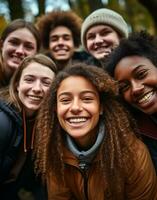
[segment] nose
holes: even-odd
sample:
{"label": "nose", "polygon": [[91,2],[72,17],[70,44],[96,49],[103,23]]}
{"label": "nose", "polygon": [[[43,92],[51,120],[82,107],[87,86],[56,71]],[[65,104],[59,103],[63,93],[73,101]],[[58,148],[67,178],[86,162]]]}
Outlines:
{"label": "nose", "polygon": [[24,54],[24,48],[22,44],[20,44],[16,49],[16,53],[20,54]]}
{"label": "nose", "polygon": [[98,34],[96,34],[94,42],[97,43],[102,43],[103,41],[102,37]]}
{"label": "nose", "polygon": [[33,84],[32,88],[33,92],[38,93],[40,93],[42,90],[42,83],[41,85],[40,81],[35,81]]}
{"label": "nose", "polygon": [[132,81],[131,85],[132,89],[132,95],[135,96],[140,95],[144,90],[144,85],[145,84],[141,83],[141,80],[140,82],[136,81]]}
{"label": "nose", "polygon": [[76,114],[82,111],[82,108],[81,103],[79,99],[74,99],[71,106],[71,109],[70,109],[72,113]]}
{"label": "nose", "polygon": [[59,37],[58,41],[58,45],[59,43],[60,45],[64,43],[64,41],[63,37]]}

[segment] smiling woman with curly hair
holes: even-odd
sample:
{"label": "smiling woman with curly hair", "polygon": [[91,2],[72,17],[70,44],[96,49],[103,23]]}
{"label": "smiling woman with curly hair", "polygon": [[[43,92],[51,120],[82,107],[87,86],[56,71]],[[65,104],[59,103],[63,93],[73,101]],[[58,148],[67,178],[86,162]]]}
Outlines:
{"label": "smiling woman with curly hair", "polygon": [[93,66],[88,66],[81,63],[74,65],[59,72],[54,81],[52,87],[52,91],[48,98],[44,103],[40,111],[37,126],[37,138],[35,147],[36,157],[36,172],[41,175],[47,185],[48,193],[48,199],[58,199],[99,200],[111,199],[126,200],[155,199],[157,188],[155,171],[149,154],[145,146],[135,135],[131,127],[133,122],[128,113],[116,99],[117,93],[117,85],[111,77],[100,68]]}

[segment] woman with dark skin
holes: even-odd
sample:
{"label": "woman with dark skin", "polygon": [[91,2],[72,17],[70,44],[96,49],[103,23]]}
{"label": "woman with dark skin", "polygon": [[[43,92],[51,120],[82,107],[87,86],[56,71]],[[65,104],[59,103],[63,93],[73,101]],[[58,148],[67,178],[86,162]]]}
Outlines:
{"label": "woman with dark skin", "polygon": [[126,111],[116,99],[117,87],[115,83],[103,69],[93,66],[89,66],[81,63],[74,65],[59,72],[56,77],[52,85],[52,91],[48,98],[44,103],[40,111],[37,126],[37,145],[35,145],[36,161],[36,172],[42,176],[43,180],[47,182],[48,199],[67,200],[73,199],[78,200],[100,200],[111,199],[126,200],[157,199],[156,195],[157,188],[155,171],[147,149],[143,143],[137,139],[132,130],[130,123],[131,119]]}
{"label": "woman with dark skin", "polygon": [[18,200],[23,199],[24,194],[28,195],[29,199],[40,200],[45,199],[43,191],[40,182],[36,177],[34,173],[34,166],[32,157],[34,145],[36,139],[35,130],[35,125],[38,112],[45,97],[49,90],[54,77],[57,70],[55,65],[51,59],[41,54],[37,54],[33,56],[29,56],[25,58],[17,69],[12,78],[10,83],[9,88],[5,88],[1,89],[0,94],[0,128],[1,132],[0,137],[0,196],[2,200],[9,200],[7,199]]}
{"label": "woman with dark skin", "polygon": [[40,36],[38,31],[33,24],[22,19],[17,19],[13,21],[4,29],[4,30],[1,35],[0,42],[0,87],[2,87],[8,85],[11,78],[14,72],[19,66],[23,59],[27,56],[36,54],[39,51],[40,47]]}
{"label": "woman with dark skin", "polygon": [[133,33],[129,38],[122,41],[120,45],[110,57],[107,63],[107,70],[119,83],[119,88],[121,96],[124,102],[130,110],[134,116],[137,121],[137,124],[139,128],[139,132],[144,142],[147,146],[150,152],[156,171],[157,173],[157,135],[156,131],[157,125],[157,92],[156,88],[157,84],[157,42],[156,38],[152,36],[145,32]]}

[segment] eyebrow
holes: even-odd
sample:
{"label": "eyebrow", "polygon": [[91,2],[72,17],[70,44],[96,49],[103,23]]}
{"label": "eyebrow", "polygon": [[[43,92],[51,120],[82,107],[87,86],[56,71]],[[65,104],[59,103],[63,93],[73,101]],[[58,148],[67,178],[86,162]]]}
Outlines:
{"label": "eyebrow", "polygon": [[67,34],[69,33],[65,34],[55,34],[50,36],[50,38],[57,37],[67,36],[71,36],[71,34]]}
{"label": "eyebrow", "polygon": [[134,73],[141,68],[145,67],[145,65],[143,64],[138,65],[135,69],[133,69],[132,73]]}
{"label": "eyebrow", "polygon": [[[134,70],[130,73],[133,74],[137,72],[135,71],[137,71],[141,68],[145,67],[145,65],[143,64],[138,65],[135,69],[132,69]],[[122,83],[126,80],[119,80],[118,83]]]}
{"label": "eyebrow", "polygon": [[[82,91],[81,94],[90,93],[96,95],[97,95],[97,93],[93,91],[89,90],[84,90],[86,91]],[[59,94],[58,97],[62,96],[63,95],[71,95],[71,92],[63,92]]]}

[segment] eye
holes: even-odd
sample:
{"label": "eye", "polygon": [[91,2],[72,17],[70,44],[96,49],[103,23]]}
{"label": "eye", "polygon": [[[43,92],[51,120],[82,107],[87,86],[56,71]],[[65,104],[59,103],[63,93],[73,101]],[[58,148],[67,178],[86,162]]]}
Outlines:
{"label": "eye", "polygon": [[57,36],[53,36],[51,37],[50,38],[50,42],[57,41],[58,39],[58,37]]}
{"label": "eye", "polygon": [[8,41],[11,45],[15,46],[19,45],[19,41],[15,39],[12,39]]}
{"label": "eye", "polygon": [[25,44],[24,47],[28,50],[34,50],[36,48],[31,44]]}
{"label": "eye", "polygon": [[140,80],[141,79],[145,78],[147,76],[148,72],[148,70],[146,69],[144,69],[139,71],[135,74],[135,78]]}
{"label": "eye", "polygon": [[50,79],[44,78],[46,79],[42,79],[41,81],[44,86],[49,87],[50,87],[50,86],[52,82]]}
{"label": "eye", "polygon": [[33,78],[26,78],[24,79],[26,83],[27,81],[28,83],[33,82]]}
{"label": "eye", "polygon": [[112,31],[108,29],[106,30],[107,29],[104,30],[103,29],[100,33],[101,36],[105,36],[111,33]]}
{"label": "eye", "polygon": [[61,103],[65,105],[71,102],[71,99],[68,97],[62,97],[64,98],[60,98],[59,101]]}
{"label": "eye", "polygon": [[122,94],[127,91],[130,87],[130,86],[129,82],[123,82],[119,83],[119,90],[121,94],[122,92]]}
{"label": "eye", "polygon": [[68,35],[64,35],[63,39],[67,41],[71,39],[72,38]]}
{"label": "eye", "polygon": [[85,96],[82,98],[83,102],[88,103],[92,102],[94,99],[92,96]]}
{"label": "eye", "polygon": [[95,37],[95,35],[93,34],[89,34],[88,36],[87,34],[87,39],[90,40],[94,39]]}

